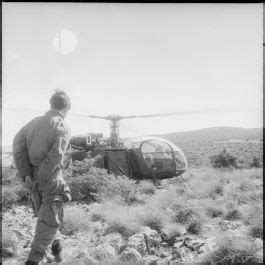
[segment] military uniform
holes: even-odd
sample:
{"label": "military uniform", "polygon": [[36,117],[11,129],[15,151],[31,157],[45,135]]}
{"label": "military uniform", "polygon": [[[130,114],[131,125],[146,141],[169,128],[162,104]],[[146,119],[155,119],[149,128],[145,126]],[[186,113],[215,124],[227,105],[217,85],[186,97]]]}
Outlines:
{"label": "military uniform", "polygon": [[58,111],[50,110],[43,116],[37,117],[23,127],[14,138],[13,147],[15,163],[20,176],[25,179],[26,176],[32,176],[33,182],[31,193],[31,197],[33,204],[34,212],[37,218],[37,223],[34,237],[31,246],[31,250],[29,254],[28,260],[39,262],[43,259],[45,253],[49,246],[54,240],[57,232],[63,219],[63,208],[65,193],[70,192],[68,187],[63,178],[62,174],[63,158],[69,144],[70,136],[70,129],[65,123],[63,114]]}

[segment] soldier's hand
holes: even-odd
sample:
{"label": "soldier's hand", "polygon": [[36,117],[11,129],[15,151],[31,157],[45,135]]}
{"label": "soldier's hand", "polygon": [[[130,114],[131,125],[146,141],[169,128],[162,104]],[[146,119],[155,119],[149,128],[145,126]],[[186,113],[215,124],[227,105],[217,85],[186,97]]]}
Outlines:
{"label": "soldier's hand", "polygon": [[31,177],[30,176],[26,176],[25,178],[24,187],[25,188],[30,190],[32,187],[33,182]]}
{"label": "soldier's hand", "polygon": [[66,198],[66,202],[70,202],[72,199],[72,198],[69,192],[65,192],[64,194]]}
{"label": "soldier's hand", "polygon": [[64,190],[62,194],[63,200],[65,203],[66,203],[71,201],[72,199],[70,192],[71,191],[66,190],[65,191]]}

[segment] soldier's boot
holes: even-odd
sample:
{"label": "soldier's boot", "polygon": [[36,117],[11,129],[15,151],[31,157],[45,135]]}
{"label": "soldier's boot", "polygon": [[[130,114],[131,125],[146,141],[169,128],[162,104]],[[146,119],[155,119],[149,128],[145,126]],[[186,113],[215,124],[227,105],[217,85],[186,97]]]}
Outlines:
{"label": "soldier's boot", "polygon": [[53,254],[55,258],[55,262],[59,263],[60,262],[62,261],[62,245],[59,239],[55,239],[53,242],[51,247],[52,253]]}
{"label": "soldier's boot", "polygon": [[26,265],[37,265],[40,263],[38,262],[27,260],[25,264]]}

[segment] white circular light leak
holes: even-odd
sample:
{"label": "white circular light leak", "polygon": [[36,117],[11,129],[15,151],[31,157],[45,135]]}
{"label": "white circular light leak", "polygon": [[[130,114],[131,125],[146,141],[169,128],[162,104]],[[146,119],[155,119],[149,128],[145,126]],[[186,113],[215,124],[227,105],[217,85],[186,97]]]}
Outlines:
{"label": "white circular light leak", "polygon": [[62,54],[68,54],[72,52],[76,49],[77,43],[77,39],[75,34],[71,31],[66,29],[62,29],[61,31],[56,33],[55,37],[53,39],[53,45],[56,51]]}

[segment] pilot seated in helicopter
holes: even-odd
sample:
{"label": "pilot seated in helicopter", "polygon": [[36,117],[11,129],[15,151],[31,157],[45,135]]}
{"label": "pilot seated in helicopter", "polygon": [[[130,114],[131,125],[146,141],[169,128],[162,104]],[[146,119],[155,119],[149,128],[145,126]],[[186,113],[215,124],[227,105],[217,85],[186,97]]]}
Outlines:
{"label": "pilot seated in helicopter", "polygon": [[171,164],[172,164],[173,159],[172,154],[171,152],[167,152],[163,150],[161,146],[157,146],[154,154],[153,155],[153,163],[151,167],[150,168],[155,171],[160,170],[166,169],[172,166]]}

